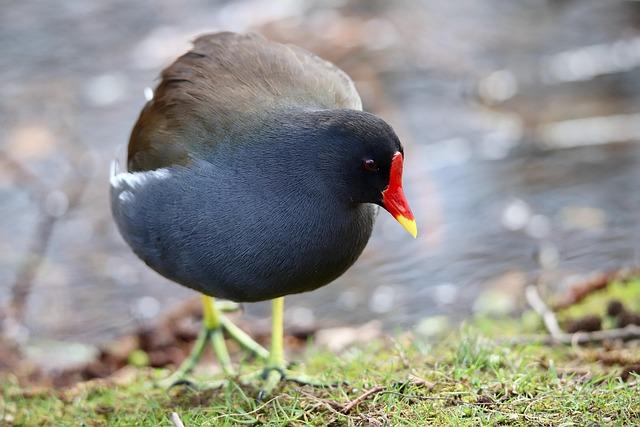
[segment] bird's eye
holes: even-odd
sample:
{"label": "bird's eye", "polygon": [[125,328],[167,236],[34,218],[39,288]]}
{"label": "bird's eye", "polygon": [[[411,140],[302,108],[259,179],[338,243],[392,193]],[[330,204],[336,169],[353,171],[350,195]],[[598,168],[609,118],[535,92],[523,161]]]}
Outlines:
{"label": "bird's eye", "polygon": [[362,166],[363,170],[370,172],[376,172],[380,169],[374,159],[366,159],[362,161]]}

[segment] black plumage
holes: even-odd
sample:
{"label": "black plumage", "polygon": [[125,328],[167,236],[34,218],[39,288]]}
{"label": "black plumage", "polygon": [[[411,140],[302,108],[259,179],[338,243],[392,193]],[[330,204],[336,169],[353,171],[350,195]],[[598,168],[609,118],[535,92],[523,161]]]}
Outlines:
{"label": "black plumage", "polygon": [[[113,171],[111,195],[113,215],[124,238],[138,256],[163,276],[208,295],[240,301],[257,301],[314,289],[333,281],[358,259],[371,234],[377,208],[373,204],[382,204],[382,193],[388,184],[392,157],[403,148],[390,126],[376,116],[359,110],[360,100],[349,78],[334,66],[301,49],[267,41],[259,36],[222,33],[198,37],[193,49],[164,71],[153,100],[145,107],[132,134],[128,152],[128,173]],[[375,158],[378,171],[363,170],[362,161]]]}

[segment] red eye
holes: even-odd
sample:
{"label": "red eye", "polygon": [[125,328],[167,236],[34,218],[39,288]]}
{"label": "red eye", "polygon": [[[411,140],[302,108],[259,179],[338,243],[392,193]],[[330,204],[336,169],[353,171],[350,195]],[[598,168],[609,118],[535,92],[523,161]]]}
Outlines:
{"label": "red eye", "polygon": [[373,172],[377,172],[379,169],[377,163],[372,159],[365,159],[367,160],[363,160],[362,167],[365,171]]}

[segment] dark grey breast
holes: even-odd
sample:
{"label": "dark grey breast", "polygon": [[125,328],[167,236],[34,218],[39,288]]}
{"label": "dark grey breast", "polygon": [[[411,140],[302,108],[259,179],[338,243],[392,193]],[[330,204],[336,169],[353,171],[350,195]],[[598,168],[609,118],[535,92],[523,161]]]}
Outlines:
{"label": "dark grey breast", "polygon": [[332,176],[322,176],[317,153],[326,141],[316,136],[317,110],[324,117],[336,111],[349,116],[353,110],[361,110],[361,102],[352,82],[346,74],[331,64],[300,48],[267,41],[260,36],[220,33],[200,36],[191,50],[166,69],[152,99],[144,108],[132,132],[128,149],[127,171],[120,171],[115,164],[111,176],[112,211],[121,234],[136,254],[151,267],[165,277],[209,295],[241,301],[256,301],[313,289],[331,282],[355,262],[369,239],[373,225],[375,208],[370,205],[349,205],[338,203],[331,193]]}

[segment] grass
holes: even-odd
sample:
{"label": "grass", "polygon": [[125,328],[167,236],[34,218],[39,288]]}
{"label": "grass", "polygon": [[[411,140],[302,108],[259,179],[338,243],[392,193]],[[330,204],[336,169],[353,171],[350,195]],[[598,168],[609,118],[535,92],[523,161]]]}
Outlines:
{"label": "grass", "polygon": [[[64,391],[40,390],[24,390],[9,378],[3,382],[0,412],[0,424],[12,425],[91,426],[113,425],[130,426],[172,426],[169,413],[177,412],[186,426],[289,425],[553,425],[640,425],[640,378],[632,373],[624,382],[620,375],[625,363],[640,363],[640,346],[639,342],[599,347],[551,347],[538,344],[513,344],[507,337],[543,331],[537,318],[526,312],[521,318],[475,319],[436,343],[426,341],[409,333],[390,339],[381,339],[362,346],[353,347],[337,355],[310,345],[303,355],[305,371],[327,381],[342,379],[350,384],[333,388],[315,388],[286,384],[265,402],[255,401],[257,388],[231,384],[220,390],[196,392],[182,387],[166,391],[153,387],[154,380],[165,375],[166,371],[129,368],[117,378],[86,383]],[[627,356],[616,359],[599,357],[603,353]],[[585,310],[602,309],[585,300]],[[372,393],[361,400],[355,400],[368,390]],[[640,281],[634,281],[631,286],[640,287]]]}

